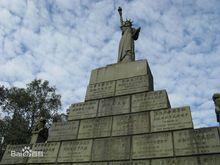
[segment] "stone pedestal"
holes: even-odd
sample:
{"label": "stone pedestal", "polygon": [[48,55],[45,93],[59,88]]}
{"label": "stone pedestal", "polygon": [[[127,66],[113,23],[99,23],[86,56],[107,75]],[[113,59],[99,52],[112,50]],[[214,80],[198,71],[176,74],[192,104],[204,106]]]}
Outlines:
{"label": "stone pedestal", "polygon": [[132,62],[112,64],[102,68],[95,69],[92,71],[85,98],[85,102],[75,103],[69,107],[68,122],[64,123],[54,123],[50,129],[47,143],[39,144],[34,144],[36,138],[33,134],[32,143],[32,150],[36,151],[40,150],[44,152],[44,157],[21,159],[14,161],[9,160],[8,154],[11,148],[9,146],[3,157],[1,164],[21,164],[26,162],[28,164],[69,164],[94,165],[98,164],[103,165],[196,165],[220,165],[220,142],[219,137],[220,131],[219,127],[215,127],[194,129],[192,119],[190,108],[189,106],[175,107],[171,107],[166,90],[154,90],[153,79],[149,66],[146,60],[140,60]]}

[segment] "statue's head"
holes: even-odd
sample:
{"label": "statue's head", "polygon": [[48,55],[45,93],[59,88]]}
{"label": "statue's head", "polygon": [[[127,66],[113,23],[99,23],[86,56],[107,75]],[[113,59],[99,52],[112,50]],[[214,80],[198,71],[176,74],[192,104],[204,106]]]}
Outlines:
{"label": "statue's head", "polygon": [[130,19],[126,19],[126,20],[123,24],[123,26],[130,27],[132,26],[132,21]]}

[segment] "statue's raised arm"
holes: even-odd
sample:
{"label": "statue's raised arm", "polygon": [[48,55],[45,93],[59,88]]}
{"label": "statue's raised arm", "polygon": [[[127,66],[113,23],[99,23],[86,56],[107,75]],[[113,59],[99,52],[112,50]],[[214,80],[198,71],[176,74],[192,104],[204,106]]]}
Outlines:
{"label": "statue's raised arm", "polygon": [[118,11],[120,16],[120,20],[121,24],[122,35],[119,46],[118,55],[118,62],[124,62],[135,61],[134,41],[138,39],[139,33],[141,28],[136,29],[132,27],[132,21],[130,20],[123,21],[122,12],[122,8],[120,7],[119,6]]}
{"label": "statue's raised arm", "polygon": [[119,6],[118,10],[120,17],[120,21],[122,27],[123,25],[123,21],[122,12],[122,8],[120,7]]}

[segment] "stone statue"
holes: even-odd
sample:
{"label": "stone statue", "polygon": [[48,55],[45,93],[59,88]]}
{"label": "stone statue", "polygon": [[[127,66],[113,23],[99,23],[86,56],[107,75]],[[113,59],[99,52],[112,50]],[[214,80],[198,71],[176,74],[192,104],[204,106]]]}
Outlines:
{"label": "stone statue", "polygon": [[217,122],[219,122],[220,124],[220,93],[216,93],[213,95],[213,99],[215,106],[215,110],[217,118]]}
{"label": "stone statue", "polygon": [[45,118],[41,118],[37,123],[35,126],[35,127],[32,133],[33,134],[32,136],[31,143],[43,143],[47,141],[48,135],[48,128],[44,125],[46,125],[46,120]]}
{"label": "stone statue", "polygon": [[130,20],[123,21],[122,12],[122,8],[120,7],[119,6],[118,10],[120,17],[121,27],[120,27],[122,31],[122,35],[119,46],[118,55],[118,62],[124,62],[135,61],[134,41],[138,39],[139,33],[141,28],[139,27],[138,29],[132,28],[132,21]]}

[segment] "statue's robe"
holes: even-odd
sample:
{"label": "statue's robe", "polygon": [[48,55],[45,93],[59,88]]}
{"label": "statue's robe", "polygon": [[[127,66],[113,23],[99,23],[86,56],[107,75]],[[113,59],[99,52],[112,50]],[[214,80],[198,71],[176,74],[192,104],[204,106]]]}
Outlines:
{"label": "statue's robe", "polygon": [[134,43],[134,40],[137,40],[139,35],[139,30],[131,27],[122,26],[121,28],[122,32],[122,36],[120,41],[118,55],[118,62],[122,62],[133,61],[135,60]]}
{"label": "statue's robe", "polygon": [[48,137],[48,128],[44,127],[43,129],[39,131],[38,136],[36,142],[37,143],[45,143],[47,141]]}
{"label": "statue's robe", "polygon": [[215,104],[215,109],[217,120],[217,122],[220,122],[220,93],[217,93],[213,95],[213,100]]}

